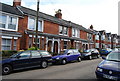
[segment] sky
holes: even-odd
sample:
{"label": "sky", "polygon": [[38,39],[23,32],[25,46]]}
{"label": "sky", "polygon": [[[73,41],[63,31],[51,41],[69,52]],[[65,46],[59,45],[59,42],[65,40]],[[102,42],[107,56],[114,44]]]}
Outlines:
{"label": "sky", "polygon": [[[62,19],[69,21],[71,21],[77,24],[81,25],[86,28],[89,28],[91,24],[92,26],[93,24],[94,29],[99,31],[102,30],[106,30],[107,33],[111,32],[113,34],[118,34],[118,3],[120,0],[40,0],[40,6],[39,4],[40,12],[43,12],[50,15],[54,16],[56,10],[57,11],[59,9],[63,10],[62,11]],[[36,10],[37,8],[37,0],[22,0],[22,1],[21,5],[29,8],[34,9]],[[1,0],[2,3],[10,4],[11,5],[13,4],[13,0]]]}

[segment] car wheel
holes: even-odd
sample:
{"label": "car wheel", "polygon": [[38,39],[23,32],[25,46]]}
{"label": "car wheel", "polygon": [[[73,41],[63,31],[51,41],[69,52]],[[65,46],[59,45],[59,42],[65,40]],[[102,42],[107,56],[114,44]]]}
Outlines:
{"label": "car wheel", "polygon": [[42,61],[41,66],[43,68],[47,68],[48,66],[48,65],[47,61]]}
{"label": "car wheel", "polygon": [[81,62],[81,58],[79,56],[78,58],[78,62]]}
{"label": "car wheel", "polygon": [[89,60],[93,59],[92,58],[92,56],[89,56]]}
{"label": "car wheel", "polygon": [[65,59],[64,59],[60,62],[64,65],[67,63]]}
{"label": "car wheel", "polygon": [[12,67],[9,65],[4,65],[2,68],[2,74],[5,75],[10,74],[12,70]]}

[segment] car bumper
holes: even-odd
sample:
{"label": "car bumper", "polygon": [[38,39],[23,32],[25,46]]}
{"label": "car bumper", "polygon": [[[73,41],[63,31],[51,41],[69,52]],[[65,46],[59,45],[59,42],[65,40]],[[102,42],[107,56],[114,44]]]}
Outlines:
{"label": "car bumper", "polygon": [[104,74],[100,72],[96,71],[95,73],[97,78],[100,79],[110,80],[115,81],[120,81],[120,77],[116,76],[112,76],[107,74]]}
{"label": "car bumper", "polygon": [[53,58],[52,63],[56,64],[60,64],[61,63],[61,59],[54,59]]}

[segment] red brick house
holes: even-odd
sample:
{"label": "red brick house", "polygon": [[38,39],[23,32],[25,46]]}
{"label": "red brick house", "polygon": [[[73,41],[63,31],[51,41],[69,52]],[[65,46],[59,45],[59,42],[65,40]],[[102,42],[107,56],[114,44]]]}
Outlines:
{"label": "red brick house", "polygon": [[[70,21],[64,20],[62,19],[62,15],[61,10],[58,10],[55,15],[56,16],[52,16],[41,12],[39,12],[39,22],[38,20],[39,25],[38,32],[39,30],[38,37],[38,47],[42,50],[46,50],[52,52],[58,53],[62,50],[71,48],[84,49],[89,49],[91,47],[91,48],[93,47],[88,44],[90,43],[93,44],[93,41],[88,39],[92,36],[92,32],[89,30],[85,28],[80,25],[74,23]],[[36,11],[28,8],[26,8],[20,5],[21,4],[20,0],[16,4],[14,1],[13,6],[15,7],[22,13],[23,17],[21,18],[19,18],[18,31],[23,34],[22,35],[20,45],[20,49],[26,49],[31,47],[35,45],[35,41],[34,43],[35,37],[35,31],[36,15]]]}
{"label": "red brick house", "polygon": [[[90,29],[86,29],[86,28],[78,24],[73,23],[73,22],[62,19],[62,14],[60,8],[55,14],[55,16],[53,16],[40,12],[39,11],[38,18],[38,46],[41,50],[45,50],[51,52],[58,53],[63,50],[73,48],[84,50],[86,49],[97,48],[105,48],[107,44],[111,44],[108,42],[106,42],[106,38],[107,36],[105,31],[97,31],[93,30],[93,28],[91,25]],[[7,44],[9,43],[9,50],[21,50],[24,49],[24,50],[29,48],[35,46],[35,37],[36,31],[35,33],[36,27],[36,11],[25,7],[21,6],[21,0],[14,0],[13,5],[13,6],[8,5],[0,3],[3,6],[1,12],[7,15],[6,18],[2,15],[3,19],[7,19],[7,22],[6,20],[5,24],[1,21],[0,29],[2,34],[1,38],[0,36],[0,41],[1,47],[0,49],[4,50],[3,47],[4,49],[3,41],[4,43],[4,38],[6,35],[8,39],[9,37],[11,41],[7,43]],[[13,16],[12,16],[14,21],[16,20],[16,24],[15,21],[12,25],[12,18],[8,16],[10,15],[11,17],[11,13]],[[11,23],[12,27],[9,25],[9,18],[11,18]],[[16,28],[14,29],[8,29],[11,28],[14,27]],[[4,24],[6,27],[4,29]],[[6,49],[7,47],[8,45],[6,45]],[[6,39],[5,43],[7,41]],[[11,44],[11,48],[10,46]],[[6,50],[8,50],[7,48]],[[15,46],[15,49],[14,48]]]}
{"label": "red brick house", "polygon": [[20,13],[18,9],[17,9],[12,6],[6,4],[0,3],[1,8],[0,9],[0,14],[1,12],[0,17],[0,50],[20,50],[20,37],[22,36],[21,33],[18,32],[18,28],[19,18],[22,18],[22,14]]}

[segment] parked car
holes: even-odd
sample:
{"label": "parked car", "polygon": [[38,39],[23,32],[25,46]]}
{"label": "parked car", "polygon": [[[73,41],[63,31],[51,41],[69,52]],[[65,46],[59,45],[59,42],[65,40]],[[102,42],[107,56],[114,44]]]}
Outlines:
{"label": "parked car", "polygon": [[12,72],[14,70],[27,69],[25,68],[39,67],[46,68],[47,67],[49,62],[52,62],[52,58],[51,53],[50,55],[47,51],[39,50],[31,50],[27,51],[23,51],[13,55],[8,58],[1,61],[2,65],[2,74],[8,74]]}
{"label": "parked car", "polygon": [[118,51],[119,49],[118,48],[114,48],[114,49],[111,50],[113,51]]}
{"label": "parked car", "polygon": [[61,51],[63,52],[58,55],[53,57],[52,56],[53,62],[53,64],[60,63],[58,64],[63,64],[63,65],[67,63],[68,62],[76,60],[80,62],[81,60],[81,53],[76,49],[67,49],[69,50]]}
{"label": "parked car", "polygon": [[111,51],[112,53],[112,49],[111,48],[108,48],[100,50],[100,54],[103,55],[108,55]]}
{"label": "parked car", "polygon": [[103,59],[104,59],[97,67],[95,72],[96,74],[97,79],[101,80],[102,81],[101,79],[106,79],[110,80],[111,78],[111,80],[120,81],[120,51],[113,51],[115,52],[110,52],[112,53],[108,54],[106,58],[104,56]]}
{"label": "parked car", "polygon": [[82,58],[86,58],[91,60],[91,59],[95,57],[98,58],[100,57],[99,51],[96,49],[87,49],[89,50],[84,50],[82,54]]}

